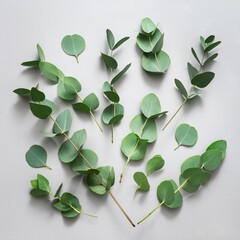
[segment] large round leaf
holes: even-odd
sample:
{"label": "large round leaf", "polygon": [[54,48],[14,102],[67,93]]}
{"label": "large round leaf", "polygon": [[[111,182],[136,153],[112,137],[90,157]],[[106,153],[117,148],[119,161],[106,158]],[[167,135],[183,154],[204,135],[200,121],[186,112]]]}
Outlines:
{"label": "large round leaf", "polygon": [[201,157],[200,155],[196,155],[188,158],[182,163],[181,168],[181,173],[182,173],[186,170],[190,168],[200,168],[202,164],[201,163]]}
{"label": "large round leaf", "polygon": [[48,118],[51,114],[52,113],[52,109],[48,106],[42,104],[30,102],[30,108],[34,116],[35,116],[40,119],[44,119]]}
{"label": "large round leaf", "polygon": [[153,73],[165,73],[169,67],[171,62],[169,57],[167,53],[161,50],[160,52],[156,53],[144,53],[142,57],[142,66],[145,71]]}
{"label": "large round leaf", "polygon": [[64,110],[64,111],[60,113],[57,117],[53,126],[53,133],[58,134],[62,134],[68,132],[70,129],[72,121],[71,112],[68,110]]}
{"label": "large round leaf", "polygon": [[105,108],[102,114],[102,121],[107,125],[111,124],[115,124],[121,120],[123,118],[124,114],[124,109],[122,105],[117,103],[118,104],[111,104]]}
{"label": "large round leaf", "polygon": [[144,114],[146,118],[153,118],[161,113],[161,107],[160,102],[158,98],[155,94],[151,93],[147,95],[143,98],[143,99],[140,105],[141,110],[143,114]]}
{"label": "large round leaf", "polygon": [[217,169],[221,164],[223,160],[223,156],[222,151],[221,151],[217,149],[212,149],[208,150],[204,153],[201,156],[201,163],[207,171],[213,171]]}
{"label": "large round leaf", "polygon": [[169,205],[173,203],[175,198],[175,195],[173,186],[170,180],[166,180],[162,182],[161,182],[158,187],[157,190],[157,196],[158,200],[160,203],[164,202],[164,204],[168,204]]}
{"label": "large round leaf", "polygon": [[47,154],[46,150],[42,147],[38,145],[34,145],[30,147],[30,148],[26,153],[25,158],[27,162],[31,167],[38,168],[44,167],[48,166],[46,164],[47,158]]}

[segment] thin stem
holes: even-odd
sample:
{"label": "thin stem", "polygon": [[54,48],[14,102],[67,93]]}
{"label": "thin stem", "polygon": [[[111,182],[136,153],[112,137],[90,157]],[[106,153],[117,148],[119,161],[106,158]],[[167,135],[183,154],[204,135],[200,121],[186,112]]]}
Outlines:
{"label": "thin stem", "polygon": [[45,167],[50,170],[52,170],[52,168],[46,164],[45,163]]}
{"label": "thin stem", "polygon": [[182,145],[178,145],[178,146],[174,148],[174,152],[175,151]]}
{"label": "thin stem", "polygon": [[85,213],[85,212],[81,210],[80,213],[90,217],[97,218],[97,216],[91,214]]}
{"label": "thin stem", "polygon": [[189,179],[187,179],[175,190],[174,194],[175,194],[186,184]]}
{"label": "thin stem", "polygon": [[147,117],[141,129],[140,130],[140,134],[138,135],[142,135],[142,132],[147,123],[148,119]]}
{"label": "thin stem", "polygon": [[79,63],[78,56],[75,56],[77,63]]}
{"label": "thin stem", "polygon": [[187,97],[180,106],[173,115],[163,128],[162,131],[164,131],[166,127],[167,127],[177,114],[187,101],[188,99]]}
{"label": "thin stem", "polygon": [[112,143],[114,143],[114,124],[111,124],[111,133]]}
{"label": "thin stem", "polygon": [[163,201],[151,211],[137,223],[139,225],[140,224],[145,220],[151,215],[164,204],[164,201]]}

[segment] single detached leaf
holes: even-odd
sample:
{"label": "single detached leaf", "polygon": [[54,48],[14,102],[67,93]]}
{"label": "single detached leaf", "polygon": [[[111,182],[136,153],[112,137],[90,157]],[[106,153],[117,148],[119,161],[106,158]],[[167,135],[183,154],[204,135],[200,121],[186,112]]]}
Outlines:
{"label": "single detached leaf", "polygon": [[227,144],[228,143],[224,140],[218,140],[214,142],[208,146],[207,150],[211,150],[214,149],[218,150],[222,152],[222,158],[224,158],[226,154]]}
{"label": "single detached leaf", "polygon": [[210,51],[218,46],[221,42],[222,41],[218,41],[216,42],[211,44],[206,47],[204,51],[206,52],[210,52]]}
{"label": "single detached leaf", "polygon": [[30,94],[30,90],[25,88],[17,88],[19,89],[15,89],[13,92],[18,95],[21,96],[29,96]]}
{"label": "single detached leaf", "polygon": [[115,89],[113,89],[113,88],[108,81],[105,81],[103,85],[103,92],[106,98],[115,103],[118,103],[120,99],[118,94],[117,93]]}
{"label": "single detached leaf", "polygon": [[116,69],[118,66],[118,64],[116,60],[112,57],[105,54],[101,53],[101,57],[105,64],[107,68]]}
{"label": "single detached leaf", "polygon": [[124,114],[124,109],[122,105],[117,103],[118,104],[111,104],[105,108],[103,112],[102,113],[102,120],[106,125],[115,124],[118,122],[123,118]]}
{"label": "single detached leaf", "polygon": [[45,100],[45,94],[37,89],[38,88],[33,87],[30,92],[30,95],[33,102],[41,102]]}
{"label": "single detached leaf", "polygon": [[40,45],[38,43],[36,47],[37,47],[37,50],[40,62],[44,62],[45,60],[45,56],[43,51]]}
{"label": "single detached leaf", "polygon": [[180,80],[176,79],[175,80],[175,84],[179,91],[185,100],[186,99],[188,98],[188,94],[186,89]]}
{"label": "single detached leaf", "polygon": [[106,32],[107,36],[107,40],[109,48],[110,48],[112,51],[115,43],[115,39],[113,34],[111,30],[107,29]]}
{"label": "single detached leaf", "polygon": [[39,67],[44,76],[48,79],[55,83],[55,84],[58,83],[59,79],[63,79],[64,77],[64,75],[60,69],[59,69],[54,65],[48,62],[40,62],[39,65]]}
{"label": "single detached leaf", "polygon": [[172,185],[174,192],[174,201],[170,204],[165,204],[165,206],[169,207],[167,208],[175,209],[181,207],[183,202],[182,196],[180,192],[181,191],[177,191],[178,187],[176,183],[174,182],[176,181],[170,180],[169,180]]}
{"label": "single detached leaf", "polygon": [[165,162],[161,155],[156,155],[148,161],[146,167],[147,176],[148,176],[154,172],[158,171],[158,170],[162,169],[165,163]]}
{"label": "single detached leaf", "polygon": [[209,57],[207,58],[209,59],[206,59],[203,65],[204,66],[206,66],[208,63],[212,62],[216,57],[217,59],[218,53],[216,53],[214,54]]}
{"label": "single detached leaf", "polygon": [[175,198],[174,189],[172,183],[171,184],[170,180],[166,180],[159,184],[159,185],[157,189],[157,196],[158,200],[160,203],[163,202],[168,205],[172,204],[173,203]]}
{"label": "single detached leaf", "polygon": [[186,170],[190,168],[200,168],[201,166],[201,156],[199,155],[195,155],[193,156],[188,158],[182,163],[181,168],[181,173],[182,173]]}
{"label": "single detached leaf", "polygon": [[193,127],[188,124],[184,124],[186,123],[182,124],[176,129],[175,136],[177,143],[178,141],[178,146],[192,146],[197,142],[198,136],[197,130]]}
{"label": "single detached leaf", "polygon": [[140,107],[142,112],[145,116],[146,118],[150,118],[161,113],[161,107],[160,102],[158,98],[155,94],[151,93],[147,95],[146,95],[141,102]]}
{"label": "single detached leaf", "polygon": [[146,18],[142,19],[141,23],[141,27],[143,31],[144,32],[148,34],[149,34],[155,31],[156,27],[156,26],[150,18]]}
{"label": "single detached leaf", "polygon": [[127,71],[130,67],[131,66],[131,62],[130,64],[126,65],[123,70],[122,70],[116,75],[115,75],[111,81],[111,85],[115,84],[119,79],[120,81],[120,79]]}
{"label": "single detached leaf", "polygon": [[42,147],[38,145],[32,145],[29,150],[26,152],[25,157],[25,158],[27,162],[31,167],[36,168],[47,167],[46,163],[47,159],[47,154],[46,150]]}
{"label": "single detached leaf", "polygon": [[133,176],[134,181],[135,181],[138,186],[138,189],[144,191],[148,191],[150,188],[150,186],[146,175],[142,172],[135,172]]}
{"label": "single detached leaf", "polygon": [[61,43],[61,46],[63,50],[67,55],[74,56],[78,63],[78,56],[84,51],[86,46],[85,45],[85,41],[83,37],[79,35],[75,34],[73,35],[68,35],[64,37]]}
{"label": "single detached leaf", "polygon": [[130,127],[133,133],[137,134],[139,137],[140,138],[146,140],[150,143],[155,141],[157,138],[157,127],[154,119],[150,119],[146,118],[143,114],[139,114],[132,119],[130,123]]}
{"label": "single detached leaf", "polygon": [[[58,156],[60,160],[64,163],[69,163],[71,162],[78,156],[80,148],[81,148],[86,141],[87,137],[87,134],[85,128],[74,133],[71,138],[71,142],[68,140],[65,141],[60,147],[58,152]],[[74,147],[73,145],[74,143]]]}
{"label": "single detached leaf", "polygon": [[127,41],[130,37],[125,37],[121,39],[114,45],[114,46],[112,50],[114,50],[121,46],[123,43]]}
{"label": "single detached leaf", "polygon": [[53,126],[53,133],[58,134],[62,134],[68,132],[70,130],[72,121],[71,112],[68,110],[64,110],[64,111],[60,113],[57,117]]}
{"label": "single detached leaf", "polygon": [[208,150],[204,153],[201,156],[201,163],[203,166],[205,170],[209,171],[213,171],[217,169],[221,164],[223,160],[223,155],[222,151],[221,151],[217,149],[212,149]]}
{"label": "single detached leaf", "polygon": [[129,133],[122,141],[121,146],[121,150],[124,155],[128,158],[132,160],[141,160],[145,155],[147,147],[147,141],[143,140],[140,139],[136,134],[132,133]]}
{"label": "single detached leaf", "polygon": [[213,72],[203,72],[205,73],[201,73],[195,76],[191,81],[192,85],[196,86],[200,88],[205,88],[213,79],[215,75]]}
{"label": "single detached leaf", "polygon": [[201,62],[198,57],[194,49],[192,47],[191,49],[192,53],[195,58],[200,65],[202,65]]}
{"label": "single detached leaf", "polygon": [[198,73],[198,70],[189,63],[187,65],[188,69],[188,73],[191,81]]}
{"label": "single detached leaf", "polygon": [[30,102],[30,108],[34,116],[35,116],[40,119],[45,119],[51,115],[52,111],[52,109],[48,106],[36,103]]}
{"label": "single detached leaf", "polygon": [[29,67],[38,68],[39,66],[40,61],[36,60],[32,61],[28,61],[21,63],[22,66]]}
{"label": "single detached leaf", "polygon": [[93,111],[97,109],[99,105],[99,101],[97,97],[94,93],[90,93],[89,95],[84,98],[83,103],[87,105],[89,107],[90,111]]}
{"label": "single detached leaf", "polygon": [[165,73],[168,69],[170,65],[170,59],[167,53],[163,51],[161,51],[157,53],[144,53],[142,57],[142,66],[145,71],[155,73]]}

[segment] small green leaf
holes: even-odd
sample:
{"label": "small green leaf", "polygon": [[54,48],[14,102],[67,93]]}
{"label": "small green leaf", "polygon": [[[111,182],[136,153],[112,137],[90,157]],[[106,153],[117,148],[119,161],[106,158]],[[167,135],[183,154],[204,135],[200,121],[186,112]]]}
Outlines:
{"label": "small green leaf", "polygon": [[203,64],[203,66],[206,66],[208,63],[212,62],[216,57],[217,59],[218,53],[216,53],[214,54],[209,57],[208,56],[208,60],[207,58]]}
{"label": "small green leaf", "polygon": [[38,180],[36,179],[32,180],[31,179],[31,183],[30,181],[32,187],[35,189],[38,189]]}
{"label": "small green leaf", "polygon": [[161,204],[163,202],[168,205],[169,205],[173,203],[175,198],[174,189],[172,183],[171,184],[170,180],[166,180],[162,182],[161,182],[158,187],[157,190],[157,196],[158,200]]}
{"label": "small green leaf", "polygon": [[116,60],[112,57],[105,54],[101,53],[101,57],[105,64],[107,68],[116,69],[118,66],[118,64]]}
{"label": "small green leaf", "polygon": [[146,175],[142,172],[135,172],[133,176],[134,181],[135,181],[138,186],[138,190],[147,191],[150,189],[150,186]]}
{"label": "small green leaf", "polygon": [[49,185],[49,180],[48,182],[47,178],[40,174],[37,174],[38,188],[43,191],[45,191],[49,193],[51,192],[51,189]]}
{"label": "small green leaf", "polygon": [[213,42],[215,38],[215,36],[214,35],[210,35],[210,36],[206,38],[205,43],[208,44]]}
{"label": "small green leaf", "polygon": [[114,46],[112,50],[114,50],[121,46],[121,45],[129,39],[129,37],[125,37],[121,39],[120,39]]}
{"label": "small green leaf", "polygon": [[78,56],[84,51],[86,46],[85,45],[85,41],[83,37],[79,35],[75,34],[73,35],[68,35],[63,38],[61,44],[61,46],[63,50],[67,55],[74,56],[78,63]]}
{"label": "small green leaf", "polygon": [[195,76],[191,81],[192,85],[196,86],[200,88],[205,88],[213,79],[215,75],[213,72],[203,72],[205,73],[201,73]]}
{"label": "small green leaf", "polygon": [[99,105],[99,101],[97,97],[94,93],[90,93],[89,95],[84,98],[83,103],[87,105],[89,107],[90,111],[93,111],[97,109]]}
{"label": "small green leaf", "polygon": [[165,163],[165,162],[161,155],[156,155],[148,161],[146,167],[147,176],[148,176],[154,172],[158,171],[158,170],[162,169]]}
{"label": "small green leaf", "polygon": [[209,52],[218,46],[221,42],[222,41],[218,41],[214,43],[212,43],[212,44],[207,46],[204,51],[207,52]]}
{"label": "small green leaf", "polygon": [[207,45],[204,38],[201,36],[200,37],[200,42],[202,46],[203,49],[205,49]]}
{"label": "small green leaf", "polygon": [[56,192],[54,195],[55,198],[60,196],[61,188],[62,190],[63,183],[61,183]]}
{"label": "small green leaf", "polygon": [[113,77],[111,81],[111,85],[115,84],[127,71],[130,67],[131,66],[131,62],[130,64],[126,65],[123,70],[121,70],[118,74]]}
{"label": "small green leaf", "polygon": [[200,185],[204,184],[208,182],[211,176],[211,174],[207,172],[204,172],[202,169],[198,168],[188,168],[190,169],[186,169],[181,175],[184,179],[186,179],[189,184],[194,185]]}
{"label": "small green leaf", "polygon": [[161,51],[163,46],[164,37],[164,33],[163,33],[160,38],[159,40],[154,47],[152,51],[152,53],[157,53]]}
{"label": "small green leaf", "polygon": [[157,53],[144,53],[142,57],[142,66],[145,71],[155,73],[165,73],[168,69],[170,65],[170,59],[167,53],[163,51],[161,51]]}
{"label": "small green leaf", "polygon": [[45,60],[45,56],[43,51],[40,45],[38,43],[37,46],[36,45],[38,54],[40,61],[40,62],[44,62]]}
{"label": "small green leaf", "polygon": [[111,30],[107,29],[106,32],[107,36],[107,40],[109,48],[110,48],[112,51],[115,43],[115,41],[114,36]]}
{"label": "small green leaf", "polygon": [[30,94],[30,90],[25,88],[17,88],[19,89],[15,89],[13,92],[18,95],[21,96],[29,96]]}
{"label": "small green leaf", "polygon": [[38,189],[32,189],[30,192],[31,195],[35,197],[42,197],[47,196],[50,194],[48,192]]}
{"label": "small green leaf", "polygon": [[80,102],[72,104],[73,108],[76,110],[83,112],[89,113],[91,111],[89,107],[89,106],[84,103]]}
{"label": "small green leaf", "polygon": [[172,185],[174,192],[174,201],[170,204],[165,204],[165,206],[169,207],[167,208],[175,209],[181,207],[183,202],[182,196],[180,192],[181,191],[177,191],[176,193],[176,191],[178,188],[177,184],[174,182],[176,181],[170,180],[169,181]]}
{"label": "small green leaf", "polygon": [[188,71],[188,73],[191,81],[198,73],[198,70],[189,63],[187,63]]}
{"label": "small green leaf", "polygon": [[30,147],[30,148],[26,153],[25,158],[27,162],[31,167],[36,168],[47,167],[46,163],[47,161],[47,154],[46,150],[42,147],[38,145],[34,145]]}
{"label": "small green leaf", "polygon": [[51,114],[52,113],[52,109],[48,106],[36,103],[30,102],[30,108],[34,116],[35,116],[40,119],[44,119],[48,118]]}
{"label": "small green leaf", "polygon": [[70,210],[71,208],[70,207],[65,205],[60,202],[60,200],[56,200],[58,201],[55,203],[54,203],[53,207],[58,210],[62,212],[65,212]]}
{"label": "small green leaf", "polygon": [[60,69],[59,69],[54,65],[48,62],[40,62],[39,65],[39,67],[44,76],[48,79],[54,82],[55,84],[58,83],[59,79],[63,79],[64,77],[64,75]]}
{"label": "small green leaf", "polygon": [[179,91],[185,100],[186,99],[188,98],[188,94],[186,89],[180,80],[176,79],[175,80],[175,84]]}
{"label": "small green leaf", "polygon": [[62,194],[61,199],[61,203],[68,207],[69,207],[78,213],[82,212],[81,211],[81,206],[79,201],[77,197],[70,193],[66,192]]}
{"label": "small green leaf", "polygon": [[29,67],[38,68],[39,66],[40,61],[36,60],[32,61],[28,61],[21,63],[22,66]]}
{"label": "small green leaf", "polygon": [[[64,163],[69,163],[71,162],[78,156],[80,148],[83,146],[86,141],[87,137],[87,134],[85,128],[74,133],[71,138],[71,142],[68,140],[65,141],[60,147],[58,152],[58,156],[60,160]],[[72,144],[73,142],[74,146]]]}
{"label": "small green leaf", "polygon": [[128,158],[132,160],[141,160],[145,155],[147,147],[147,141],[143,140],[140,139],[136,134],[132,133],[129,133],[122,141],[121,146],[121,150],[124,155]]}
{"label": "small green leaf", "polygon": [[146,95],[141,102],[140,107],[142,112],[145,116],[147,118],[151,118],[160,113],[161,113],[161,107],[160,102],[158,98],[155,94],[151,93],[147,95]]}
{"label": "small green leaf", "polygon": [[155,31],[156,30],[156,26],[150,18],[146,18],[142,19],[141,23],[141,27],[143,31],[144,32],[148,34],[149,34]]}
{"label": "small green leaf", "polygon": [[70,130],[72,121],[71,112],[68,110],[64,110],[64,111],[60,113],[57,117],[53,126],[53,133],[58,134],[62,134],[68,132]]}
{"label": "small green leaf", "polygon": [[104,109],[102,113],[102,120],[106,125],[115,124],[118,122],[123,118],[124,114],[124,109],[122,105],[117,103],[118,104],[111,104]]}
{"label": "small green leaf", "polygon": [[218,150],[222,152],[222,158],[224,158],[226,154],[227,144],[228,143],[224,140],[218,140],[214,142],[208,146],[207,150],[211,150],[214,149]]}
{"label": "small green leaf", "polygon": [[41,102],[45,100],[45,94],[37,89],[38,88],[33,87],[30,92],[31,98],[33,102]]}
{"label": "small green leaf", "polygon": [[195,155],[191,157],[186,159],[182,164],[181,167],[181,173],[182,173],[186,170],[190,168],[200,168],[201,166],[201,156],[199,155]]}
{"label": "small green leaf", "polygon": [[140,138],[146,140],[150,143],[154,142],[157,138],[157,127],[154,119],[150,119],[146,118],[143,114],[139,114],[132,119],[130,123],[130,127],[133,133],[137,134],[139,137]]}
{"label": "small green leaf", "polygon": [[191,49],[192,53],[195,58],[200,65],[202,65],[201,62],[198,57],[194,49],[192,47]]}
{"label": "small green leaf", "polygon": [[201,156],[201,163],[203,166],[205,170],[209,171],[213,171],[217,169],[221,164],[223,160],[223,155],[222,151],[221,151],[217,149],[212,149],[208,150],[204,153]]}
{"label": "small green leaf", "polygon": [[176,128],[175,136],[177,143],[178,141],[178,145],[177,149],[180,146],[192,146],[197,142],[198,136],[197,130],[193,127],[188,124],[182,123],[184,124],[179,125],[177,129]]}
{"label": "small green leaf", "polygon": [[103,85],[103,89],[102,89],[104,94],[106,98],[113,102],[118,103],[120,99],[118,94],[117,93],[113,88],[108,81],[105,81]]}

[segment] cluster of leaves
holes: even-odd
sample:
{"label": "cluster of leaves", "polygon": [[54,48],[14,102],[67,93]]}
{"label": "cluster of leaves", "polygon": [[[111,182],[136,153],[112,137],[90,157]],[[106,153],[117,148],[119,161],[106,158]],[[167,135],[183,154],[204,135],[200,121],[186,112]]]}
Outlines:
{"label": "cluster of leaves", "polygon": [[[163,130],[165,129],[183,106],[186,102],[195,97],[200,95],[202,89],[208,86],[213,79],[215,75],[213,72],[207,71],[203,71],[204,66],[205,67],[215,59],[217,58],[218,54],[219,53],[215,53],[211,55],[210,56],[211,51],[218,46],[221,42],[222,41],[218,41],[214,42],[215,38],[214,34],[206,38],[206,39],[201,36],[200,38],[200,42],[202,50],[202,58],[199,57],[194,49],[195,48],[191,48],[191,51],[199,66],[199,68],[194,67],[191,63],[187,63],[188,72],[191,83],[191,87],[189,91],[189,93],[186,89],[186,88],[180,80],[176,79],[175,80],[175,84],[177,88],[184,100],[183,102],[164,127]],[[202,59],[201,61],[199,60]]]}
{"label": "cluster of leaves", "polygon": [[178,126],[175,133],[175,137],[178,144],[178,145],[174,150],[178,149],[181,146],[192,146],[196,143],[198,138],[198,134],[196,128],[193,127],[188,124],[184,123]]}
{"label": "cluster of leaves", "polygon": [[121,146],[121,150],[123,154],[128,158],[125,164],[124,169],[120,177],[120,182],[126,170],[128,164],[130,160],[138,161],[144,158],[147,149],[147,145],[156,141],[157,137],[157,128],[155,120],[156,119],[166,114],[168,111],[161,111],[161,106],[160,102],[158,98],[155,94],[151,93],[144,97],[140,104],[141,114],[134,117],[130,123],[130,127],[133,133],[128,134],[122,141]]}
{"label": "cluster of leaves", "polygon": [[70,193],[66,192],[65,192],[61,195],[62,184],[61,183],[54,195],[51,191],[51,188],[48,179],[42,175],[41,174],[37,174],[37,179],[31,180],[31,183],[32,189],[30,192],[31,195],[35,197],[42,197],[51,196],[54,198],[52,202],[53,206],[56,210],[60,211],[63,217],[70,218],[74,218],[78,216],[78,215],[82,213],[82,208],[81,206],[78,198]]}
{"label": "cluster of leaves", "polygon": [[140,221],[137,223],[139,224],[145,220],[149,216],[162,205],[164,205],[169,208],[177,208],[181,207],[183,202],[181,193],[180,192],[180,188],[189,193],[196,192],[201,186],[207,183],[210,179],[212,174],[221,164],[226,154],[227,144],[225,140],[217,140],[208,146],[205,152],[201,155],[196,155],[191,157],[187,159],[182,163],[181,170],[181,174],[179,180],[180,186],[178,187],[174,180],[166,180],[160,183],[157,189],[157,197],[160,204],[156,207],[149,213]]}
{"label": "cluster of leaves", "polygon": [[150,189],[150,185],[148,180],[148,176],[153,173],[163,168],[165,161],[162,157],[161,155],[156,155],[153,157],[147,162],[146,167],[146,171],[147,175],[144,174],[146,173],[140,172],[135,172],[133,176],[133,178],[138,187],[136,191],[137,192],[141,190],[142,191],[147,191]]}
{"label": "cluster of leaves", "polygon": [[[22,64],[23,66],[39,68],[43,75],[54,84],[57,84],[57,93],[58,97],[64,100],[71,101],[75,100],[77,97],[80,101],[80,102],[72,104],[73,108],[79,111],[83,112],[90,113],[94,120],[97,124],[101,131],[103,130],[100,125],[97,121],[92,112],[97,109],[99,105],[99,101],[97,97],[94,93],[91,93],[82,99],[79,94],[82,89],[80,82],[76,78],[69,76],[65,76],[63,72],[53,64],[49,62],[45,61],[45,56],[42,49],[38,43],[37,47],[39,60],[23,62]],[[78,56],[79,50],[80,49],[74,46],[78,44],[82,45],[81,44],[81,40],[78,38],[72,36],[67,36],[63,39],[62,43],[62,47],[64,48],[66,52],[71,53],[70,49],[74,49],[78,52],[74,56]],[[72,42],[68,39],[73,37]],[[78,39],[80,42],[78,43]]]}
{"label": "cluster of leaves", "polygon": [[[120,99],[120,98],[115,88],[115,84],[120,80],[130,67],[132,63],[130,63],[127,65],[119,72],[113,77],[111,75],[111,80],[110,82],[106,81],[104,82],[102,90],[104,95],[111,103],[103,110],[102,115],[102,121],[107,125],[111,125],[112,127],[112,132],[113,130],[113,126],[118,123],[120,122],[124,115],[124,107],[119,103]],[[107,69],[108,69],[112,72],[117,69],[118,65],[116,59],[112,56],[114,51],[126,41],[130,38],[129,37],[125,37],[120,40],[116,43],[115,42],[115,38],[111,30],[107,29],[106,31],[108,47],[109,47],[110,55],[105,54],[101,52],[101,58],[105,64]],[[112,143],[113,141],[113,131],[112,133]]]}
{"label": "cluster of leaves", "polygon": [[150,18],[144,18],[141,22],[141,26],[142,32],[139,33],[137,37],[137,44],[139,48],[143,51],[142,59],[141,61],[143,69],[148,72],[155,73],[165,73],[168,69],[170,65],[170,59],[167,53],[162,50],[164,38],[164,33],[161,33],[161,32],[153,22]]}

